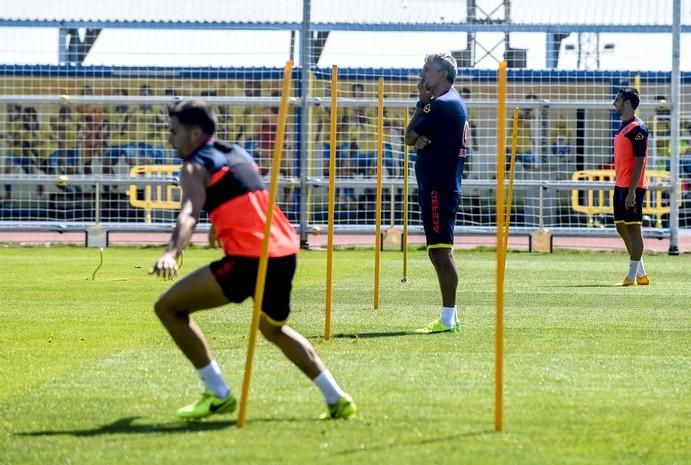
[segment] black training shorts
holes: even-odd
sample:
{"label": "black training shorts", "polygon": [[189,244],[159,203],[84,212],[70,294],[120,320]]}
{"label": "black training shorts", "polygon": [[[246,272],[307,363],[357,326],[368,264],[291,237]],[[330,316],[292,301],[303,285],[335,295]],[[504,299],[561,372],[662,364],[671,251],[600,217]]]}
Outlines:
{"label": "black training shorts", "polygon": [[[287,320],[290,312],[290,298],[292,286],[292,281],[296,268],[296,254],[283,257],[270,258],[268,262],[266,281],[262,305],[262,310],[272,323],[281,324]],[[210,264],[211,270],[229,301],[239,303],[250,297],[254,297],[259,259],[251,257],[231,256],[227,256]]]}
{"label": "black training shorts", "polygon": [[418,199],[421,209],[422,221],[426,237],[426,243],[429,248],[453,248],[454,240],[454,229],[457,211],[459,206],[460,198],[460,194],[455,192],[448,192],[432,190],[428,192],[419,192]]}
{"label": "black training shorts", "polygon": [[614,219],[615,223],[635,224],[642,224],[643,215],[642,212],[642,206],[646,191],[644,188],[636,188],[635,201],[634,207],[628,210],[625,206],[625,200],[628,193],[628,188],[615,186],[612,200],[614,212]]}

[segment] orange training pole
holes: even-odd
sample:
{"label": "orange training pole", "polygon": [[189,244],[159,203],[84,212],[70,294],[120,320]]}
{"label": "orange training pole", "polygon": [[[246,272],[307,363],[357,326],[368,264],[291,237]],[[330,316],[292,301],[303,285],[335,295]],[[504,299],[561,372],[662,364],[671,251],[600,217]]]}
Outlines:
{"label": "orange training pole", "polygon": [[332,287],[333,285],[333,247],[335,204],[336,155],[337,135],[337,106],[338,84],[338,67],[333,64],[332,69],[331,94],[330,123],[330,147],[329,170],[328,220],[327,253],[325,320],[325,339],[329,340],[331,336]]}
{"label": "orange training pole", "polygon": [[375,228],[375,258],[373,310],[379,308],[379,289],[380,267],[381,245],[381,217],[383,162],[383,103],[384,83],[383,78],[379,78],[378,83],[378,115],[377,138],[377,178],[376,199]]}
{"label": "orange training pole", "polygon": [[278,178],[281,164],[288,107],[288,99],[290,93],[293,61],[289,60],[285,65],[282,91],[279,110],[277,131],[274,150],[266,220],[263,236],[261,256],[259,262],[254,298],[254,305],[248,345],[248,349],[237,423],[238,428],[244,427],[251,380],[253,360],[256,343],[256,335],[260,321],[268,259],[268,249],[271,226],[278,185]]}
{"label": "orange training pole", "polygon": [[505,253],[503,236],[504,232],[504,214],[505,144],[506,127],[507,67],[506,61],[502,61],[499,65],[497,76],[497,144],[496,175],[496,220],[497,224],[496,261],[496,328],[495,343],[496,347],[495,354],[495,431],[502,431],[503,425],[503,371],[504,317],[504,269]]}

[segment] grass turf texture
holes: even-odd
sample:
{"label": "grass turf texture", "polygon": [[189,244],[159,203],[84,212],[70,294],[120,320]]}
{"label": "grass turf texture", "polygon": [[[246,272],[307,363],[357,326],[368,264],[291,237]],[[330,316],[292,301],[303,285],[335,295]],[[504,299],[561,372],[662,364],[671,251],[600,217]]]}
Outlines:
{"label": "grass turf texture", "polygon": [[[509,254],[507,269],[506,298],[505,432],[494,433],[494,253],[490,251],[458,251],[462,334],[414,335],[409,332],[438,316],[437,282],[424,251],[410,252],[408,283],[401,283],[401,253],[383,253],[380,310],[372,311],[373,250],[336,251],[333,341],[323,342],[325,252],[301,252],[295,284],[291,324],[309,338],[341,384],[356,398],[361,414],[353,421],[325,422],[316,420],[323,407],[320,392],[273,348],[259,338],[246,428],[235,429],[235,416],[220,416],[189,425],[174,419],[175,409],[197,398],[202,389],[192,368],[174,346],[152,312],[152,302],[170,283],[145,275],[161,248],[110,248],[105,251],[105,263],[95,282],[89,279],[99,259],[95,248],[0,248],[0,306],[2,315],[0,365],[0,464],[295,464],[318,463],[434,464],[690,464],[689,423],[691,416],[689,325],[689,257],[646,256],[652,286],[632,288],[609,287],[624,274],[629,260],[619,253]],[[251,308],[249,302],[195,315],[235,393],[240,394]],[[195,248],[186,252],[183,273],[218,258],[218,251]]]}

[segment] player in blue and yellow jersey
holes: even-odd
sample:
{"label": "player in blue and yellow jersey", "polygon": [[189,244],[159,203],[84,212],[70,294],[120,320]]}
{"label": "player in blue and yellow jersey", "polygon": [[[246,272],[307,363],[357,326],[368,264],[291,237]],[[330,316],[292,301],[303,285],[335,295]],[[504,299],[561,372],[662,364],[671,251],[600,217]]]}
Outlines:
{"label": "player in blue and yellow jersey", "polygon": [[[217,124],[210,107],[202,101],[180,101],[170,109],[170,142],[182,161],[180,176],[182,192],[181,206],[174,230],[165,251],[153,267],[152,273],[168,279],[174,278],[178,271],[177,258],[190,240],[202,210],[207,210],[226,256],[193,272],[169,288],[155,303],[155,312],[177,345],[198,371],[205,388],[200,400],[177,411],[178,418],[199,419],[215,413],[230,413],[235,410],[237,402],[227,385],[200,329],[190,316],[194,312],[221,306],[231,302],[241,302],[254,295],[255,285],[269,195],[258,173],[258,168],[249,154],[237,145],[231,145],[212,139]],[[265,338],[281,349],[288,359],[292,362],[320,388],[328,407],[325,418],[348,418],[356,413],[356,407],[350,396],[341,389],[312,346],[304,337],[285,324],[290,312],[290,297],[300,239],[282,212],[275,206],[269,241],[269,260],[259,329]]]}
{"label": "player in blue and yellow jersey", "polygon": [[461,182],[466,155],[466,144],[469,128],[465,103],[453,86],[456,75],[456,60],[447,52],[427,55],[418,85],[419,97],[415,111],[406,130],[405,141],[407,145],[413,145],[417,152],[415,169],[418,186],[419,200],[429,256],[438,277],[442,300],[441,317],[419,331],[424,333],[459,332],[460,326],[456,304],[456,292],[458,284],[458,276],[453,253],[455,219],[460,200]]}
{"label": "player in blue and yellow jersey", "polygon": [[614,218],[617,231],[624,241],[630,257],[629,270],[626,277],[616,285],[623,286],[649,285],[649,279],[645,271],[642,258],[644,243],[642,235],[642,204],[647,188],[645,173],[648,151],[648,131],[644,122],[634,114],[640,100],[637,88],[626,87],[619,90],[613,104],[622,121],[621,126],[614,138],[615,187],[613,197]]}

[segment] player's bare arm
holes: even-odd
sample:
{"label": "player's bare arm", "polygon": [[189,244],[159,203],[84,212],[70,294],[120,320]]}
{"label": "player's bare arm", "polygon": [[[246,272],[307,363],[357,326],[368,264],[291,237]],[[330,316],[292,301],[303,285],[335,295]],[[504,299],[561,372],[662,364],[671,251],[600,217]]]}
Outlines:
{"label": "player's bare arm", "polygon": [[206,198],[206,187],[208,180],[208,172],[204,167],[196,163],[185,163],[182,165],[180,182],[182,193],[181,206],[174,229],[165,251],[150,272],[167,279],[173,279],[178,273],[177,258],[191,238],[197,223]]}
{"label": "player's bare arm", "polygon": [[643,169],[644,157],[635,157],[634,162],[634,166],[631,180],[625,201],[625,206],[628,210],[634,208],[635,203],[635,199],[636,187],[640,179],[641,175]]}

